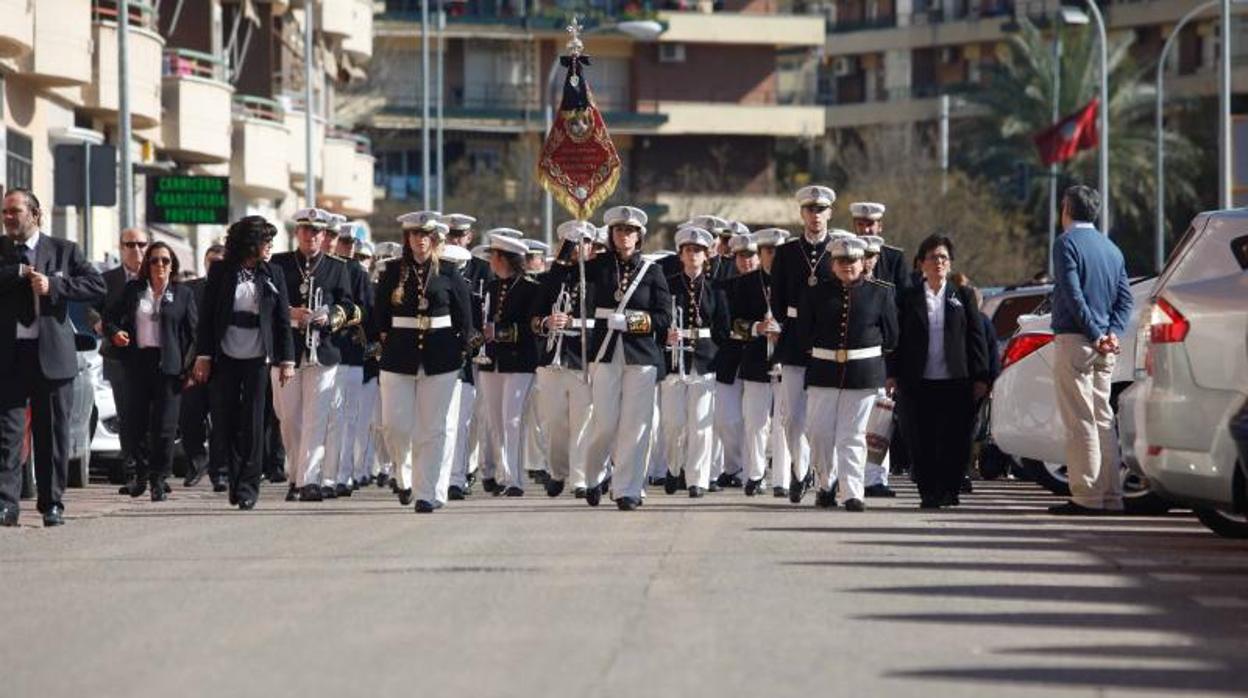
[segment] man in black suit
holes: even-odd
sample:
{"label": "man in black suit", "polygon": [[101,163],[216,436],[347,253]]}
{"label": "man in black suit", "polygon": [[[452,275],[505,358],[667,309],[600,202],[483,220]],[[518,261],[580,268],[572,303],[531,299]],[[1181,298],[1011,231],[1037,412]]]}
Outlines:
{"label": "man in black suit", "polygon": [[[130,431],[125,428],[125,406],[129,404],[126,391],[127,383],[119,349],[106,340],[100,343],[100,352],[103,358],[102,373],[112,392],[120,429],[121,455],[124,471],[128,481],[118,493],[128,494],[133,488],[137,460],[145,457],[142,451],[143,444],[132,443]],[[138,228],[127,228],[120,233],[120,265],[103,273],[102,277],[106,288],[105,296],[92,305],[100,317],[120,300],[125,285],[138,277],[145,251],[150,242],[147,232]],[[96,333],[102,335],[102,327],[96,326]]]}
{"label": "man in black suit", "polygon": [[[182,446],[189,463],[186,477],[183,483],[185,487],[194,487],[207,474],[215,492],[224,492],[227,487],[227,473],[219,455],[211,450],[209,438],[209,398],[207,386],[197,384],[183,389],[179,418]],[[215,243],[206,250],[204,258],[203,276],[186,282],[187,286],[192,290],[197,308],[202,305],[206,279],[212,265],[225,257],[225,246]]]}
{"label": "man in black suit", "polygon": [[106,293],[103,280],[74,243],[40,234],[41,208],[37,198],[25,189],[12,189],[3,198],[3,220],[6,236],[0,240],[0,526],[17,526],[21,483],[21,452],[27,405],[30,409],[38,495],[37,505],[45,526],[62,525],[64,505],[61,499],[68,474],[69,417],[72,401],[72,380],[77,371],[74,335],[67,313],[67,301],[96,302]]}

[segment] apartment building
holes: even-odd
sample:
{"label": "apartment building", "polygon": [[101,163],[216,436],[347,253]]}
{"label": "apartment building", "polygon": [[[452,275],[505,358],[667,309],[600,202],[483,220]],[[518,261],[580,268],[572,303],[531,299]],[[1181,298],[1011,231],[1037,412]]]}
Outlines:
{"label": "apartment building", "polygon": [[[339,89],[364,78],[372,52],[372,0],[273,1],[233,0],[130,0],[128,17],[121,17],[116,0],[0,0],[0,99],[4,123],[0,135],[0,157],[5,161],[0,186],[32,188],[43,200],[51,234],[84,243],[92,260],[103,260],[115,250],[119,219],[116,207],[91,207],[55,205],[58,191],[71,185],[56,169],[58,147],[105,143],[129,149],[133,156],[136,222],[176,248],[185,268],[197,268],[204,249],[222,235],[225,226],[148,223],[144,189],[149,173],[228,176],[230,218],[253,213],[281,221],[305,203],[303,186],[308,176],[316,177],[318,205],[358,218],[373,212],[373,160],[367,139],[331,119]],[[314,163],[306,163],[303,20],[310,11],[315,31],[313,86]],[[120,144],[118,30],[123,21],[128,28],[128,79],[133,140]]]}
{"label": "apartment building", "polygon": [[[516,199],[516,221],[498,221],[537,229],[540,223],[537,187],[530,177],[544,133],[547,79],[567,40],[566,24],[575,11],[586,28],[586,50],[593,62],[587,74],[625,165],[618,196],[648,208],[654,221],[667,227],[695,213],[716,210],[752,224],[792,222],[791,187],[806,165],[808,149],[825,134],[825,108],[814,102],[819,53],[825,43],[825,20],[820,14],[795,13],[790,4],[767,0],[653,4],[651,9],[606,3],[569,5],[541,0],[451,1],[446,3],[446,25],[439,42],[431,38],[431,74],[435,74],[438,53],[444,67],[441,92],[447,177],[467,171],[496,172],[507,180],[503,193]],[[389,0],[376,21],[376,55],[369,83],[354,93],[347,112],[366,126],[376,148],[376,185],[385,198],[378,201],[377,224],[388,225],[396,212],[420,206],[426,184],[421,177],[420,0]],[[620,20],[655,19],[663,28],[656,38],[639,39],[612,27]],[[436,83],[429,88],[435,105],[439,94]]]}

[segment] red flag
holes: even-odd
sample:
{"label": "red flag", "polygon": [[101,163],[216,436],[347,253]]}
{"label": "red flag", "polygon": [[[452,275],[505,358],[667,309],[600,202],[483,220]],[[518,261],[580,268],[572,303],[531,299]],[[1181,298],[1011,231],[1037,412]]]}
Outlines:
{"label": "red flag", "polygon": [[1099,99],[1093,99],[1085,107],[1066,117],[1053,126],[1034,136],[1033,141],[1037,147],[1040,158],[1045,165],[1063,162],[1070,159],[1079,151],[1096,147],[1098,143],[1098,130],[1096,126],[1099,109]]}
{"label": "red flag", "polygon": [[577,220],[590,220],[594,210],[614,192],[620,176],[621,160],[582,72],[583,66],[589,65],[589,58],[579,52],[579,40],[574,38],[571,54],[560,59],[567,69],[560,106],[543,146],[538,166],[538,178],[543,187]]}

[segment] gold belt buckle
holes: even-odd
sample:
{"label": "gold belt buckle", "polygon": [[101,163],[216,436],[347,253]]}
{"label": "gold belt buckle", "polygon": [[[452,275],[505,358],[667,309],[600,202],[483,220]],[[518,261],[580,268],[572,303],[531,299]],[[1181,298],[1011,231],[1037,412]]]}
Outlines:
{"label": "gold belt buckle", "polygon": [[835,354],[834,361],[840,363],[848,363],[848,353],[849,353],[847,349],[842,348],[835,350]]}
{"label": "gold belt buckle", "polygon": [[430,329],[431,321],[430,317],[426,316],[418,316],[416,319],[416,326],[417,330],[422,331],[427,331]]}

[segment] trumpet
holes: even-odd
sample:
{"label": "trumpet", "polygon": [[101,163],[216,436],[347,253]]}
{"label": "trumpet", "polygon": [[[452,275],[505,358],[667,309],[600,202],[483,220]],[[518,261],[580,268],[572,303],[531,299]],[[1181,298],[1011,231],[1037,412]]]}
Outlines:
{"label": "trumpet", "polygon": [[[487,366],[492,365],[493,361],[485,352],[485,343],[484,338],[477,349],[477,355],[471,360],[479,366]],[[489,319],[490,303],[490,294],[485,291],[482,302],[483,316],[483,327],[492,324]]]}
{"label": "trumpet", "polygon": [[673,321],[677,335],[677,341],[670,349],[672,356],[672,362],[676,365],[679,379],[684,382],[687,378],[684,355],[686,348],[684,344],[683,310],[673,298],[672,305],[672,313]]}
{"label": "trumpet", "polygon": [[[554,352],[551,365],[557,368],[562,367],[561,356],[563,337],[572,333],[566,329],[552,330],[547,337],[546,348],[547,352]],[[571,314],[571,296],[565,285],[561,289],[552,308],[552,314]]]}
{"label": "trumpet", "polygon": [[[767,337],[766,352],[767,363],[771,364],[775,349],[776,342],[771,337]],[[779,378],[782,371],[781,364],[772,364],[769,370],[769,377],[774,378]],[[764,321],[770,323],[773,319],[772,313],[769,309],[765,314]]]}
{"label": "trumpet", "polygon": [[[320,311],[323,298],[323,289],[319,287],[314,287],[309,308],[314,314],[309,317],[305,332],[305,366],[319,366],[319,358],[316,351],[320,341],[320,330],[313,324],[316,314]],[[308,283],[312,283],[311,278]]]}

